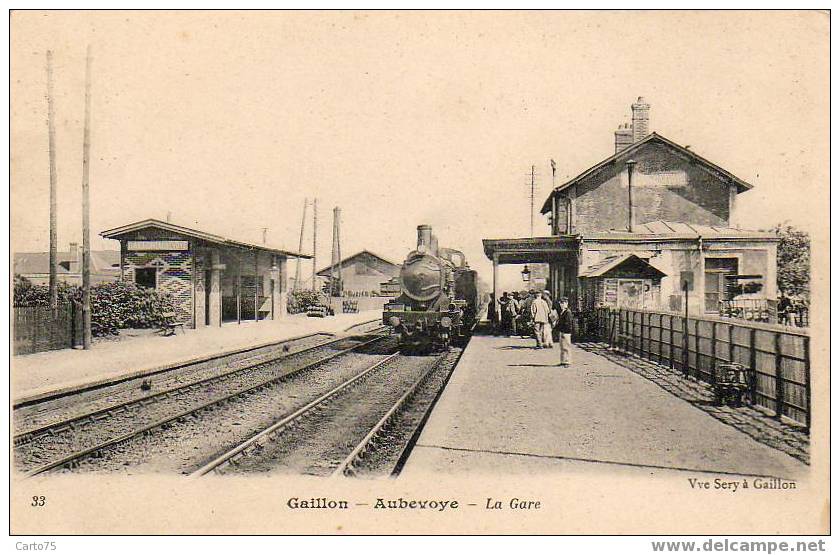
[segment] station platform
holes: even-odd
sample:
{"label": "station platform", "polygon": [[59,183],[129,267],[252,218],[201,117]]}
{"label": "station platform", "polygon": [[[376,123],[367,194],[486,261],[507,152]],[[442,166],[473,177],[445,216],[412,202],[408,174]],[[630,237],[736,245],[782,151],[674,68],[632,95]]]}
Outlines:
{"label": "station platform", "polygon": [[207,327],[196,329],[177,330],[175,335],[165,337],[150,330],[128,330],[119,338],[95,340],[90,350],[68,349],[49,351],[12,357],[11,380],[13,404],[17,405],[127,377],[138,377],[171,367],[199,361],[203,359],[318,332],[338,335],[356,324],[381,319],[381,310],[370,310],[319,318],[310,318],[303,314],[291,315],[277,321],[267,320],[226,323],[220,327]]}
{"label": "station platform", "polygon": [[785,453],[757,441],[621,365],[575,346],[571,367],[559,367],[559,348],[536,350],[532,339],[476,335],[472,338],[428,420],[400,476],[408,477],[430,473],[525,474],[593,472],[653,475],[658,474],[713,473],[794,478],[808,472],[808,466]]}

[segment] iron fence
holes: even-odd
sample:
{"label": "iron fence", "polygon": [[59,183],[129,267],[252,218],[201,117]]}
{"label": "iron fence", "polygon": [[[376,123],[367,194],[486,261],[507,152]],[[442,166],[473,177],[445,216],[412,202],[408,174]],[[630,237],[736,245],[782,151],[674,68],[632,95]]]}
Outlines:
{"label": "iron fence", "polygon": [[729,321],[703,317],[687,317],[678,314],[625,309],[601,308],[597,310],[596,332],[600,339],[640,356],[681,371],[686,375],[713,384],[716,364],[735,363],[745,366],[753,375],[750,397],[755,404],[772,410],[777,417],[785,416],[810,428],[811,408],[810,361],[810,337],[806,331],[768,324]]}

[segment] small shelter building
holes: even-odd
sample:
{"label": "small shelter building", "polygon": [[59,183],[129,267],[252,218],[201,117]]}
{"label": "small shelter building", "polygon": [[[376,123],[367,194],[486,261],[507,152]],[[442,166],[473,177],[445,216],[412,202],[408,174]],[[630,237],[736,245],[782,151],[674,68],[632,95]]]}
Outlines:
{"label": "small shelter building", "polygon": [[310,258],[312,256],[267,246],[248,243],[154,219],[149,219],[101,232],[103,237],[120,241],[120,279],[170,294],[175,300],[176,320],[192,327],[219,326],[224,322],[239,322],[246,320],[278,319],[286,314],[287,289],[287,259],[292,258]]}

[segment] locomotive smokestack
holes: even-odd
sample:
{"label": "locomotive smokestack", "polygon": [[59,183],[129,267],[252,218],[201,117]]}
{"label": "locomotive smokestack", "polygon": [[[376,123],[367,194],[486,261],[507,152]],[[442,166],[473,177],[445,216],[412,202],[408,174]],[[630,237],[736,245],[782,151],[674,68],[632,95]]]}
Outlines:
{"label": "locomotive smokestack", "polygon": [[427,249],[431,249],[432,239],[432,229],[430,225],[422,224],[417,226],[417,244],[418,250],[421,245],[424,245]]}
{"label": "locomotive smokestack", "polygon": [[431,236],[431,245],[430,252],[436,256],[438,255],[438,238],[433,233]]}

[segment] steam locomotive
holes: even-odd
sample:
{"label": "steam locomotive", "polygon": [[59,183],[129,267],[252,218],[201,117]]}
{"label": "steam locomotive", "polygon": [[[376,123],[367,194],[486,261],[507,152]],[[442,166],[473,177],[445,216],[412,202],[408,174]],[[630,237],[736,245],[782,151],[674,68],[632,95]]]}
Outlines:
{"label": "steam locomotive", "polygon": [[383,322],[400,335],[400,344],[402,352],[410,352],[447,349],[453,342],[463,342],[475,326],[479,302],[476,271],[470,269],[462,252],[454,249],[440,248],[430,225],[418,225],[417,230],[417,248],[408,254],[401,268],[399,277],[400,295],[384,305]]}

